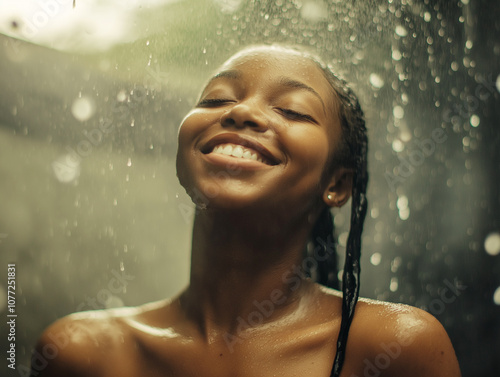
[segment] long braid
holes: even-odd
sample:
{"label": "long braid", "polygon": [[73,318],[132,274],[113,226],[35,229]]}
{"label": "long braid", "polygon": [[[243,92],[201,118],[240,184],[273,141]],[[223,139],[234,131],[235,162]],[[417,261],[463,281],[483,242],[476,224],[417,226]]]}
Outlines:
{"label": "long braid", "polygon": [[[332,85],[340,98],[341,106],[340,113],[343,129],[348,135],[346,142],[350,156],[345,156],[347,164],[354,167],[350,230],[347,244],[342,286],[343,295],[342,304],[342,319],[337,342],[337,350],[332,370],[331,377],[339,377],[345,358],[349,330],[354,316],[355,308],[359,296],[360,278],[360,268],[361,238],[365,216],[367,211],[367,204],[366,191],[368,179],[367,164],[367,155],[368,143],[364,115],[357,98],[345,81],[332,74],[334,79]],[[339,83],[341,90],[337,89]]]}
{"label": "long braid", "polygon": [[319,217],[311,234],[313,243],[314,249],[321,258],[318,262],[316,281],[320,284],[335,289],[339,290],[338,265],[336,247],[334,235],[334,226],[332,214],[328,208],[324,208]]}
{"label": "long braid", "polygon": [[[360,160],[361,165],[359,170],[354,176],[354,183],[352,199],[351,225],[348,240],[344,267],[342,288],[343,292],[342,309],[342,319],[339,333],[337,341],[337,350],[331,376],[338,377],[342,369],[345,358],[348,337],[348,333],[354,316],[355,308],[359,295],[361,237],[367,209],[366,186],[368,178],[366,168],[366,157]],[[366,156],[366,143],[364,143],[362,153]]]}

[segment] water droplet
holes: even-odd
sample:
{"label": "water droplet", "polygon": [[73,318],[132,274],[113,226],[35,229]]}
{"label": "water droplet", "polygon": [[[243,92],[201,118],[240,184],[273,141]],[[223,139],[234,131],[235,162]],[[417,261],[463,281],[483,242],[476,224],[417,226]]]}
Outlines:
{"label": "water droplet", "polygon": [[465,46],[466,48],[470,50],[473,46],[473,42],[471,40],[467,40]]}
{"label": "water droplet", "polygon": [[498,75],[496,81],[496,87],[498,92],[500,92],[500,75]]}
{"label": "water droplet", "polygon": [[338,240],[339,245],[345,247],[347,244],[348,236],[348,232],[343,232],[339,235]]}
{"label": "water droplet", "polygon": [[369,77],[370,84],[374,87],[378,89],[382,88],[383,87],[385,83],[383,79],[379,75],[375,73],[371,73]]}
{"label": "water droplet", "polygon": [[125,90],[121,90],[120,93],[119,91],[116,97],[117,101],[122,102],[124,102],[127,98],[127,94]]}
{"label": "water droplet", "polygon": [[407,209],[408,205],[408,199],[405,195],[401,195],[398,199],[397,202],[397,206],[399,210],[402,210]]}
{"label": "water droplet", "polygon": [[399,216],[401,220],[406,220],[408,219],[410,214],[410,209],[408,208],[403,209],[399,210]]}
{"label": "water droplet", "polygon": [[404,109],[400,106],[398,105],[393,108],[393,114],[396,119],[402,119],[404,116]]}
{"label": "water droplet", "polygon": [[372,265],[377,266],[380,264],[381,260],[381,254],[377,252],[373,254],[372,254],[370,258],[370,263],[371,261]]}
{"label": "water droplet", "polygon": [[451,69],[456,72],[457,70],[458,72],[459,64],[455,61],[451,63]]}
{"label": "water droplet", "polygon": [[304,4],[301,9],[301,16],[306,20],[312,22],[319,22],[324,20],[327,18],[328,12],[324,3],[322,2],[311,1]]}
{"label": "water droplet", "polygon": [[55,160],[52,164],[53,171],[55,176],[58,181],[64,183],[68,183],[74,181],[80,174],[81,169],[80,165],[81,161],[81,157],[76,152],[73,154],[66,154],[61,156]]}
{"label": "water droplet", "polygon": [[487,254],[494,256],[500,254],[500,234],[497,232],[493,232],[495,233],[490,233],[486,238],[484,242],[484,247]]}
{"label": "water droplet", "polygon": [[424,18],[423,16],[425,22],[430,22],[431,20],[431,14],[429,12],[425,12],[424,14]]}
{"label": "water droplet", "polygon": [[403,142],[401,140],[397,139],[395,139],[392,144],[392,149],[396,152],[398,153],[403,151],[405,147]]}
{"label": "water droplet", "polygon": [[500,285],[495,291],[493,296],[493,300],[496,305],[500,305]]}
{"label": "water droplet", "polygon": [[94,113],[95,109],[95,105],[93,100],[89,97],[83,96],[85,97],[78,98],[74,100],[71,109],[72,115],[78,120],[83,122],[91,118]]}
{"label": "water droplet", "polygon": [[401,37],[406,37],[408,33],[406,28],[404,26],[400,25],[397,25],[395,29],[395,33]]}
{"label": "water droplet", "polygon": [[128,167],[132,166],[131,158],[128,158],[127,165]]}
{"label": "water droplet", "polygon": [[474,114],[470,117],[470,123],[472,127],[478,127],[478,126],[480,123],[480,117]]}
{"label": "water droplet", "polygon": [[392,51],[392,59],[396,61],[397,61],[401,60],[402,56],[401,52],[397,49]]}
{"label": "water droplet", "polygon": [[396,292],[398,289],[398,279],[397,277],[393,277],[392,279],[391,277],[390,287],[390,291],[392,292]]}

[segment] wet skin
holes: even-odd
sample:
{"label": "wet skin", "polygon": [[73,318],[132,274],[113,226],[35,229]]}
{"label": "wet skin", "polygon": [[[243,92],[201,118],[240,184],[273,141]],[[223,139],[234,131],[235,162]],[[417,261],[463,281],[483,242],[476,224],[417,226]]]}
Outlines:
{"label": "wet skin", "polygon": [[[326,169],[341,140],[336,98],[319,68],[309,60],[293,52],[270,48],[259,48],[239,54],[224,64],[203,91],[200,101],[184,120],[180,128],[177,167],[180,182],[199,206],[193,227],[192,262],[189,286],[177,297],[140,307],[82,313],[63,318],[45,331],[36,349],[43,355],[44,347],[55,344],[58,351],[45,367],[33,368],[42,376],[243,376],[330,376],[341,318],[341,298],[338,292],[320,286],[303,277],[302,251],[315,220],[323,206],[340,206],[348,199],[351,188],[352,171],[339,167]],[[361,299],[358,305],[350,333],[342,376],[460,376],[453,349],[443,328],[432,316],[416,308]]]}

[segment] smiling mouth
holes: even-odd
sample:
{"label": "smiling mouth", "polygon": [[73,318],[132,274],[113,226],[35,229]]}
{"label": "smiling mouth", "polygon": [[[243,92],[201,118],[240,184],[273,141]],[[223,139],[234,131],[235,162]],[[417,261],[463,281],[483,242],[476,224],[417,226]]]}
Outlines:
{"label": "smiling mouth", "polygon": [[249,148],[241,145],[230,143],[224,143],[215,146],[210,153],[228,156],[233,157],[238,159],[249,160],[257,161],[271,166],[276,165],[276,163],[252,148]]}

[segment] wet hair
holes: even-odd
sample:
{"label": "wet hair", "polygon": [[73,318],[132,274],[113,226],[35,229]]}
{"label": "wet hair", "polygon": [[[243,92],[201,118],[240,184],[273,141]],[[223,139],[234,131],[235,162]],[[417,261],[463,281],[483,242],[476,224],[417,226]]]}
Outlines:
{"label": "wet hair", "polygon": [[[364,115],[357,97],[346,81],[334,74],[330,66],[325,65],[317,58],[308,54],[303,54],[317,64],[330,84],[338,101],[338,115],[340,120],[342,133],[341,144],[337,153],[332,158],[329,165],[325,170],[326,174],[333,172],[335,168],[340,166],[353,169],[350,229],[347,243],[342,282],[342,317],[339,334],[337,340],[337,349],[332,370],[331,377],[338,377],[341,372],[345,358],[349,330],[353,319],[356,304],[359,297],[361,238],[367,207],[366,189],[368,180],[367,165],[367,155],[368,141]],[[320,284],[339,290],[338,269],[336,247],[334,240],[334,223],[330,209],[326,206],[320,214],[312,230],[311,237],[313,249],[322,252],[317,255],[326,255],[317,263],[316,280]]]}

